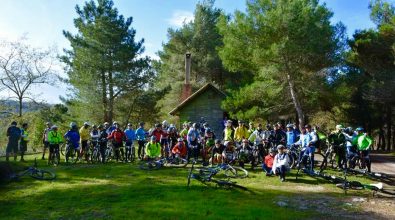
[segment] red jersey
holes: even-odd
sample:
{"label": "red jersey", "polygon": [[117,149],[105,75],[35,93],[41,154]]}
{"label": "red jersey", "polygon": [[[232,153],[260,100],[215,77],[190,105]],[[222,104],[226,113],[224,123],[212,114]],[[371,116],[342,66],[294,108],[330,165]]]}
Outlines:
{"label": "red jersey", "polygon": [[173,147],[172,152],[174,154],[178,154],[182,157],[185,157],[187,154],[187,147],[186,147],[184,142],[179,142]]}
{"label": "red jersey", "polygon": [[266,156],[264,160],[265,163],[267,167],[272,168],[274,159],[274,156],[271,156],[270,154]]}

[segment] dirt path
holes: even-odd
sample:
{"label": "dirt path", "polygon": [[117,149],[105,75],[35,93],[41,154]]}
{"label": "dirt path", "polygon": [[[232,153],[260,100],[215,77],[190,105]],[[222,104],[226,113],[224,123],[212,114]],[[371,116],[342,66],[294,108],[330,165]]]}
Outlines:
{"label": "dirt path", "polygon": [[387,154],[377,153],[373,153],[371,154],[372,166],[372,171],[375,172],[380,172],[390,174],[394,174],[395,176],[395,156],[394,156]]}

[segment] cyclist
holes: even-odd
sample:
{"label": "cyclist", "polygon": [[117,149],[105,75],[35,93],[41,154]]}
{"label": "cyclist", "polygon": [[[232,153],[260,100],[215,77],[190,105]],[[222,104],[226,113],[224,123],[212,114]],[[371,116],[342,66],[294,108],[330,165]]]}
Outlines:
{"label": "cyclist", "polygon": [[[49,152],[48,165],[51,163],[56,155],[54,154],[57,152],[59,152],[59,145],[64,142],[61,134],[62,133],[58,132],[58,127],[55,125],[54,124],[51,128],[51,130],[48,134],[49,148]],[[60,159],[59,157],[58,160]]]}
{"label": "cyclist", "polygon": [[344,134],[343,133],[344,128],[343,125],[339,125],[341,124],[337,125],[336,126],[336,130],[331,133],[328,137],[328,140],[329,142],[333,147],[337,156],[337,160],[338,168],[340,170],[344,169],[343,164],[346,164],[346,145],[345,147],[346,138]]}
{"label": "cyclist", "polygon": [[362,165],[362,167],[365,167],[366,166],[368,170],[368,172],[371,172],[371,163],[369,155],[370,153],[370,149],[373,143],[372,139],[365,133],[364,134],[364,129],[361,127],[360,127],[356,129],[357,135],[355,139],[354,140],[354,144],[356,144],[358,149]]}
{"label": "cyclist", "polygon": [[27,150],[27,145],[29,141],[29,132],[27,131],[28,127],[28,125],[27,123],[23,123],[22,125],[21,132],[21,137],[19,145],[20,149],[21,158],[20,160],[21,162],[25,162],[24,158],[24,154]]}
{"label": "cyclist", "polygon": [[199,138],[200,140],[199,125],[196,123],[194,123],[190,129],[189,129],[187,137],[188,147],[188,159],[192,158],[192,157],[197,161],[199,154]]}
{"label": "cyclist", "polygon": [[292,124],[287,124],[286,129],[287,127],[286,138],[286,146],[289,150],[291,146],[291,145],[297,141],[298,139],[298,135],[296,131],[294,129],[294,125]]}
{"label": "cyclist", "polygon": [[353,145],[353,140],[356,138],[357,134],[353,131],[352,127],[347,127],[344,131],[343,133],[345,137],[346,141],[346,144],[347,158],[350,162],[350,166],[353,168],[355,167],[355,164],[352,164],[352,160],[351,159],[357,156],[358,156],[357,147],[354,143]]}
{"label": "cyclist", "polygon": [[185,140],[187,140],[187,137],[189,129],[188,122],[184,122],[183,124],[183,128],[180,133],[180,137],[181,137]]}
{"label": "cyclist", "polygon": [[89,161],[89,156],[88,151],[89,153],[89,147],[88,142],[90,138],[90,130],[89,128],[90,126],[88,122],[84,122],[83,126],[81,127],[79,131],[80,135],[80,140],[81,144],[80,155],[82,156],[84,155],[87,162]]}
{"label": "cyclist", "polygon": [[20,128],[17,127],[17,122],[15,121],[14,120],[9,128],[8,126],[7,132],[6,134],[8,138],[8,142],[6,150],[6,160],[8,163],[10,153],[12,153],[14,157],[14,161],[16,161],[17,157],[18,149],[18,143],[21,137],[21,132]]}
{"label": "cyclist", "polygon": [[305,127],[308,134],[309,140],[308,144],[307,151],[311,158],[311,167],[312,171],[314,167],[314,157],[315,149],[317,145],[316,146],[318,139],[317,134],[313,131],[310,125],[306,125]]}
{"label": "cyclist", "polygon": [[162,123],[162,132],[160,138],[160,142],[162,151],[162,155],[165,155],[163,156],[168,157],[170,152],[169,143],[169,136],[168,129],[169,125],[167,121],[165,119]]}
{"label": "cyclist", "polygon": [[147,133],[144,129],[144,122],[140,122],[139,124],[139,128],[137,129],[135,133],[137,141],[138,141],[138,156],[141,161],[143,158],[144,150],[144,146],[146,142],[146,133]]}
{"label": "cyclist", "polygon": [[243,169],[245,164],[246,163],[251,162],[252,164],[254,163],[254,159],[252,153],[252,149],[249,145],[249,141],[247,139],[243,139],[242,143],[240,146],[237,150],[239,157],[238,156],[239,163],[239,167],[240,165]]}
{"label": "cyclist", "polygon": [[169,144],[171,150],[176,144],[177,144],[179,135],[178,135],[176,127],[172,124],[169,127],[168,131],[169,137]]}
{"label": "cyclist", "polygon": [[111,133],[110,128],[111,128],[109,123],[108,122],[104,122],[104,128],[106,131],[107,135],[110,135]]}
{"label": "cyclist", "polygon": [[126,156],[125,158],[125,162],[127,162],[133,158],[134,158],[135,155],[132,155],[133,151],[132,152],[133,145],[133,141],[136,140],[136,133],[133,129],[133,127],[131,123],[128,123],[127,125],[127,129],[124,131],[126,139],[125,146],[125,151]]}
{"label": "cyclist", "polygon": [[99,131],[99,135],[100,135],[98,140],[99,142],[100,148],[100,152],[102,163],[104,164],[106,160],[106,156],[107,140],[108,135],[106,130],[104,126],[103,125],[99,125],[98,127]]}
{"label": "cyclist", "polygon": [[245,125],[244,121],[240,120],[238,122],[238,126],[235,130],[234,135],[234,141],[238,143],[241,143],[242,140],[249,137],[248,129],[245,126]]}
{"label": "cyclist", "polygon": [[185,144],[183,139],[182,138],[178,138],[178,143],[173,147],[171,152],[172,152],[173,157],[178,158],[176,157],[180,157],[186,159],[187,155],[187,148]]}
{"label": "cyclist", "polygon": [[226,141],[233,141],[233,139],[235,132],[232,126],[232,123],[234,123],[230,120],[229,119],[226,123],[225,130],[224,128],[223,135],[223,140]]}
{"label": "cyclist", "polygon": [[273,149],[270,149],[270,151],[268,155],[264,157],[264,163],[262,163],[262,168],[263,170],[266,174],[266,176],[271,176],[273,173],[273,164],[276,153],[277,152]]}
{"label": "cyclist", "polygon": [[215,142],[215,146],[212,148],[211,153],[211,157],[209,162],[213,165],[214,164],[218,163],[222,163],[222,154],[225,149],[225,146],[220,143],[222,142],[218,139],[216,139]]}
{"label": "cyclist", "polygon": [[255,130],[254,123],[252,122],[249,123],[248,132],[248,137],[246,138],[250,137],[250,136]]}
{"label": "cyclist", "polygon": [[300,146],[300,151],[298,165],[299,167],[301,161],[304,165],[305,168],[307,165],[307,157],[309,156],[309,152],[307,149],[309,146],[310,137],[308,133],[307,132],[305,127],[302,127],[302,129],[299,140],[293,144],[299,146]]}
{"label": "cyclist", "polygon": [[98,141],[100,137],[100,132],[97,126],[95,125],[92,126],[92,131],[90,133],[91,143],[92,147],[96,146],[98,143]]}
{"label": "cyclist", "polygon": [[[80,152],[80,135],[76,123],[72,122],[70,124],[70,130],[65,133],[64,137],[67,141],[68,145],[69,144],[77,153],[79,159],[81,157]],[[68,156],[66,156],[66,164],[68,161]]]}
{"label": "cyclist", "polygon": [[256,130],[252,133],[248,139],[250,142],[254,143],[255,150],[258,150],[258,154],[261,159],[263,159],[264,155],[264,136],[265,134],[262,128],[262,124],[258,124],[258,126]]}
{"label": "cyclist", "polygon": [[276,146],[286,144],[285,142],[286,140],[286,133],[281,129],[281,125],[282,124],[278,123],[274,126],[274,131],[272,133],[271,137],[269,137],[269,141],[270,141]]}
{"label": "cyclist", "polygon": [[209,161],[209,153],[211,150],[211,149],[215,144],[215,135],[213,131],[209,128],[205,129],[204,139],[203,142],[204,142],[202,150],[202,156],[205,163],[208,159]]}
{"label": "cyclist", "polygon": [[207,129],[211,129],[208,123],[209,122],[205,122],[204,121],[203,126],[201,129],[201,134],[205,135],[203,134],[205,134]]}
{"label": "cyclist", "polygon": [[42,156],[42,160],[45,160],[45,153],[48,148],[49,148],[48,135],[49,131],[50,131],[52,126],[50,122],[46,122],[46,128],[44,129],[43,136],[43,143],[44,147]]}
{"label": "cyclist", "polygon": [[225,141],[224,144],[225,148],[222,154],[222,161],[225,163],[229,164],[233,164],[235,162],[236,158],[236,150],[232,141]]}
{"label": "cyclist", "polygon": [[107,139],[110,140],[112,140],[113,145],[116,159],[117,162],[123,158],[124,156],[123,146],[123,142],[125,138],[125,136],[124,132],[120,129],[120,125],[116,122],[114,122],[115,128],[108,137]]}
{"label": "cyclist", "polygon": [[280,177],[281,182],[284,182],[285,180],[286,173],[289,172],[290,168],[289,162],[290,162],[289,156],[288,155],[285,151],[285,149],[286,149],[284,145],[279,145],[277,146],[278,154],[274,157],[273,166],[273,172],[275,175],[279,175]]}
{"label": "cyclist", "polygon": [[146,144],[145,149],[145,159],[147,160],[151,159],[158,160],[161,156],[161,147],[159,143],[157,141],[155,136],[151,136],[151,141]]}

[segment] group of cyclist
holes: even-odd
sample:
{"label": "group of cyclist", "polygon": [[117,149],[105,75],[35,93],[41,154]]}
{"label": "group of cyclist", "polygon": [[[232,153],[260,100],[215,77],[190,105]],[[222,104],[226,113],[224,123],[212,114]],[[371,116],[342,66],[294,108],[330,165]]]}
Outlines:
{"label": "group of cyclist", "polygon": [[[262,168],[267,175],[277,174],[283,182],[286,174],[290,169],[290,156],[288,152],[297,147],[299,156],[297,160],[299,165],[314,167],[314,154],[317,148],[321,148],[324,141],[334,147],[338,160],[338,167],[342,170],[349,159],[358,156],[363,160],[369,157],[369,150],[372,144],[371,139],[364,133],[362,128],[353,129],[349,127],[345,128],[341,125],[337,125],[335,130],[327,136],[316,127],[306,125],[300,129],[294,124],[286,124],[285,129],[281,123],[277,123],[272,126],[268,123],[264,129],[261,123],[256,126],[252,123],[248,124],[241,120],[237,121],[228,120],[224,121],[224,129],[222,134],[215,134],[207,122],[197,123],[185,122],[180,130],[166,121],[157,124],[152,128],[146,131],[144,122],[139,123],[138,127],[135,131],[133,125],[129,123],[124,131],[118,122],[104,123],[97,126],[86,122],[79,129],[76,123],[72,122],[68,131],[63,135],[58,131],[58,127],[47,121],[43,136],[44,151],[41,159],[45,159],[46,149],[49,149],[48,161],[53,160],[54,152],[59,152],[59,145],[65,142],[77,152],[79,160],[90,161],[88,152],[96,145],[99,149],[101,162],[106,163],[106,149],[112,148],[116,161],[129,162],[135,158],[134,143],[138,144],[137,156],[139,160],[157,159],[164,157],[180,157],[188,160],[192,159],[196,161],[200,158],[203,164],[231,163],[237,163],[242,167],[251,162],[252,168],[262,163]],[[22,129],[18,128],[15,121],[7,131],[9,142],[7,148],[7,160],[10,153],[14,153],[15,160],[19,145],[22,162],[28,139],[27,124],[23,124]],[[366,164],[370,172],[370,161]]]}

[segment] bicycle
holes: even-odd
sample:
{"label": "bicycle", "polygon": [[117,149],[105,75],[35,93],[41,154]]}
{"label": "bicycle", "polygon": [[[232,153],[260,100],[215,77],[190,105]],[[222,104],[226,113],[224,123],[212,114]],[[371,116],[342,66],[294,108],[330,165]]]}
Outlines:
{"label": "bicycle", "polygon": [[388,174],[384,173],[376,172],[368,172],[367,170],[363,169],[350,169],[352,168],[348,169],[348,172],[357,175],[362,175],[374,180],[378,180],[386,183],[390,185],[395,185],[395,175]]}
{"label": "bicycle", "polygon": [[53,180],[56,178],[56,174],[52,172],[46,170],[38,169],[37,166],[37,162],[36,157],[33,166],[28,167],[27,169],[17,174],[11,175],[10,178],[12,180],[17,180],[21,177],[28,175],[33,178],[39,180]]}
{"label": "bicycle", "polygon": [[57,166],[60,164],[60,154],[59,150],[60,152],[59,145],[58,147],[54,147],[54,151],[51,155],[51,156],[48,161],[48,165],[52,165]]}
{"label": "bicycle", "polygon": [[236,182],[228,180],[221,179],[217,179],[213,178],[220,170],[216,169],[199,169],[199,173],[197,174],[193,173],[195,162],[193,162],[187,178],[187,185],[188,189],[190,187],[191,179],[195,179],[206,185],[209,185],[206,183],[212,182],[216,184],[216,186],[222,188],[227,189],[236,188],[244,190],[249,190],[245,187],[237,184]]}
{"label": "bicycle", "polygon": [[157,160],[152,160],[152,159],[145,161],[142,162],[139,167],[143,170],[155,170],[159,169],[163,167],[172,167],[177,168],[186,167],[188,163],[188,160],[180,157],[172,157],[168,158],[164,158]]}
{"label": "bicycle", "polygon": [[346,181],[343,183],[336,184],[336,186],[342,189],[344,189],[361,190],[366,189],[374,191],[374,195],[378,194],[379,193],[384,194],[388,196],[395,196],[395,187],[391,187],[385,186],[381,182],[376,184],[364,184],[357,181]]}
{"label": "bicycle", "polygon": [[201,170],[207,170],[207,172],[215,172],[217,173],[221,171],[224,171],[225,176],[226,176],[229,178],[246,178],[248,175],[248,171],[241,167],[237,167],[231,166],[232,165],[226,163],[222,163],[214,166],[201,168]]}
{"label": "bicycle", "polygon": [[68,142],[66,145],[65,154],[65,160],[68,165],[70,161],[73,164],[75,164],[79,158],[78,157],[78,153],[77,151],[74,147],[72,143]]}
{"label": "bicycle", "polygon": [[100,163],[101,161],[100,147],[100,143],[99,141],[95,141],[91,143],[93,144],[91,155],[90,153],[90,161],[93,163]]}
{"label": "bicycle", "polygon": [[288,153],[287,151],[290,161],[289,166],[290,164],[290,169],[292,169],[297,165],[299,158],[299,152],[297,148],[296,149],[295,145],[291,145],[288,150]]}
{"label": "bicycle", "polygon": [[323,158],[323,160],[320,167],[320,172],[321,172],[327,168],[327,167],[329,163],[332,169],[336,169],[338,166],[336,159],[336,154],[334,149],[334,145],[327,143],[327,146],[329,146],[322,155],[322,153],[320,153]]}
{"label": "bicycle", "polygon": [[[302,154],[298,160],[297,167],[296,180],[298,179],[298,175],[299,175],[301,168],[304,172],[305,173],[310,174],[314,172],[313,170],[312,163],[312,158],[311,154],[307,155],[303,154],[303,156]],[[301,164],[305,164],[303,168],[303,170]],[[303,160],[306,160],[304,163]],[[299,153],[300,155],[300,152]]]}

